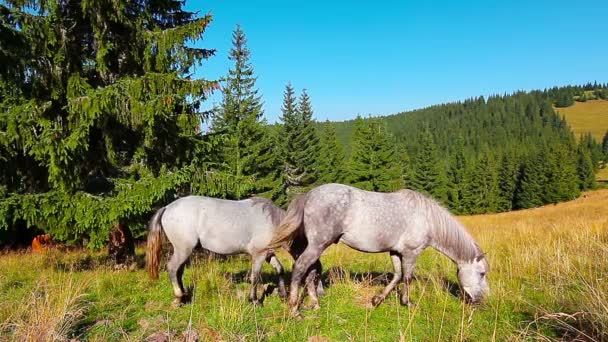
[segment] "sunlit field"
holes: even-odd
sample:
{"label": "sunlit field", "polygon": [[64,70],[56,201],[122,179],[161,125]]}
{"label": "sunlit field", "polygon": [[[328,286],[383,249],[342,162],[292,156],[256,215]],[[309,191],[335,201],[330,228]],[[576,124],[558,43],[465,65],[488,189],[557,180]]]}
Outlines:
{"label": "sunlit field", "polygon": [[[171,306],[172,291],[165,271],[158,282],[149,280],[141,265],[143,250],[138,250],[139,265],[130,270],[114,270],[103,253],[90,255],[85,251],[51,250],[44,254],[12,253],[0,256],[0,335],[2,339],[38,341],[75,338],[95,341],[118,340],[143,340],[150,337],[178,340],[195,339],[212,341],[265,340],[361,341],[428,340],[557,340],[561,339],[604,340],[608,338],[608,189],[589,193],[574,201],[530,210],[500,214],[462,217],[463,221],[486,252],[491,266],[490,278],[491,293],[487,302],[475,308],[460,301],[454,265],[439,253],[429,250],[421,256],[412,288],[413,308],[400,307],[397,295],[390,295],[384,303],[374,310],[369,304],[372,296],[381,290],[392,267],[388,254],[361,254],[343,246],[333,246],[323,256],[326,295],[321,298],[321,310],[313,311],[303,306],[304,320],[292,320],[273,288],[276,280],[270,267],[265,266],[264,281],[269,294],[260,308],[247,303],[249,259],[243,257],[215,260],[201,254],[194,258],[185,273],[185,282],[193,291],[192,303],[176,308]],[[292,263],[285,253],[279,256],[288,269]]]}
{"label": "sunlit field", "polygon": [[596,141],[601,142],[604,135],[608,129],[608,101],[604,100],[591,100],[584,102],[575,102],[572,106],[564,108],[556,108],[556,110],[560,115],[564,115],[568,123],[576,134],[578,135],[586,133],[591,133],[596,140]]}

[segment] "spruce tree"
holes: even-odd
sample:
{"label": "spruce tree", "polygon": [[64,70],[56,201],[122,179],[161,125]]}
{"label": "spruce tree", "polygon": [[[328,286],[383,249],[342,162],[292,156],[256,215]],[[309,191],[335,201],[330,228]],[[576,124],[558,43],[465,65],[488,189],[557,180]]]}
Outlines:
{"label": "spruce tree", "polygon": [[398,161],[399,169],[400,176],[399,181],[396,185],[396,188],[403,189],[412,187],[413,175],[412,163],[407,150],[402,146],[398,146],[396,153]]}
{"label": "spruce tree", "polygon": [[296,140],[296,147],[294,150],[297,156],[297,162],[300,168],[304,171],[305,175],[301,180],[301,185],[306,187],[314,183],[318,177],[316,168],[320,151],[320,144],[319,135],[317,131],[316,123],[313,117],[313,111],[311,101],[306,89],[303,89],[298,102],[297,113],[299,120],[299,133]]}
{"label": "spruce tree", "polygon": [[376,191],[394,191],[398,186],[399,175],[400,171],[396,162],[395,149],[391,136],[387,133],[385,128],[379,121],[373,120],[365,121],[358,116],[355,123],[355,129],[353,134],[351,158],[349,164],[349,173],[348,182],[357,187],[365,190]]}
{"label": "spruce tree", "polygon": [[435,199],[441,202],[445,202],[447,195],[447,182],[445,173],[439,159],[437,148],[432,135],[428,129],[423,130],[420,136],[420,147],[415,156],[413,167],[412,187],[416,190],[426,193]]}
{"label": "spruce tree", "polygon": [[288,83],[284,95],[281,120],[283,124],[280,131],[283,170],[282,168],[282,180],[278,191],[280,195],[279,203],[287,202],[296,195],[306,191],[315,182],[317,175],[316,167],[319,153],[319,140],[313,116],[312,107],[307,92],[303,91],[298,103],[292,86]]}
{"label": "spruce tree", "polygon": [[251,53],[247,46],[247,40],[242,28],[238,25],[233,33],[232,42],[233,46],[228,59],[235,64],[229,71],[223,89],[223,100],[212,121],[211,130],[223,138],[217,152],[217,159],[221,166],[221,170],[233,176],[235,180],[235,187],[231,195],[236,198],[248,197],[252,192],[262,192],[270,189],[276,175],[276,159],[274,155],[274,143],[263,115],[261,99],[255,86],[256,80],[253,67],[250,62]]}
{"label": "spruce tree", "polygon": [[546,161],[542,152],[535,152],[526,158],[522,166],[520,174],[518,178],[518,182],[515,193],[515,208],[521,209],[537,207],[543,205],[544,191],[546,182],[544,166]]}
{"label": "spruce tree", "polygon": [[465,189],[464,190],[465,182],[465,174],[467,167],[467,162],[464,150],[464,138],[460,134],[456,140],[454,152],[449,165],[447,173],[447,176],[449,187],[447,195],[447,206],[456,213],[460,213],[464,212],[464,208],[462,206],[462,201]]}
{"label": "spruce tree", "polygon": [[465,176],[466,180],[464,184],[462,206],[465,212],[473,214],[478,214],[492,212],[498,210],[499,196],[499,188],[497,168],[494,160],[487,150],[481,154],[480,159],[475,161],[473,165],[467,169]]}
{"label": "spruce tree", "polygon": [[132,220],[133,227],[143,228],[143,218],[189,177],[186,171],[193,160],[202,160],[207,146],[199,131],[205,115],[198,109],[217,83],[191,77],[192,70],[215,51],[193,47],[188,42],[200,40],[211,19],[210,15],[201,17],[183,10],[181,1],[167,0],[134,2],[125,0],[75,1],[11,1],[0,4],[2,22],[0,82],[0,110],[1,152],[12,168],[5,175],[8,199],[0,204],[0,229],[15,222],[25,222],[26,226],[36,225],[50,232],[56,240],[76,242],[87,236],[92,247],[100,247],[108,238],[109,229],[118,221]]}
{"label": "spruce tree", "polygon": [[516,188],[519,165],[517,157],[514,153],[505,152],[502,156],[500,163],[498,174],[498,196],[497,211],[509,211],[513,208],[514,196]]}
{"label": "spruce tree", "polygon": [[579,181],[579,189],[582,191],[593,189],[597,186],[596,181],[593,163],[590,153],[585,146],[579,145],[578,151],[577,166],[577,170]]}
{"label": "spruce tree", "polygon": [[323,133],[320,140],[320,148],[317,171],[319,184],[332,183],[339,183],[343,182],[346,176],[345,171],[344,153],[341,145],[337,138],[335,129],[330,122],[326,122],[323,126]]}

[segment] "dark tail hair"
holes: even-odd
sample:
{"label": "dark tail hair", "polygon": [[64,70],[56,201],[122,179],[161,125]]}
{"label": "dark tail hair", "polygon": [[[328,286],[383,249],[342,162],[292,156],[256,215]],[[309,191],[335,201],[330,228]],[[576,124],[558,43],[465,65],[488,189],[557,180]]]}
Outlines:
{"label": "dark tail hair", "polygon": [[152,218],[148,226],[149,230],[147,239],[146,260],[146,269],[151,279],[158,279],[159,275],[159,267],[162,245],[162,229],[161,218],[166,208],[163,207],[156,212]]}
{"label": "dark tail hair", "polygon": [[307,200],[307,194],[303,194],[292,201],[292,202],[289,206],[285,216],[275,231],[272,239],[265,249],[266,250],[276,249],[282,247],[289,247],[302,225],[303,221],[304,208]]}

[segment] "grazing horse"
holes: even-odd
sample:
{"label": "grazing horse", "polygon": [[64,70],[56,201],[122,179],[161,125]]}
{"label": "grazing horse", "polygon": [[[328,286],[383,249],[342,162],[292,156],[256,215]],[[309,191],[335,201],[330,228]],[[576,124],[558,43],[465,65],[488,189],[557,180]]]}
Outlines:
{"label": "grazing horse", "polygon": [[[284,218],[267,248],[271,249],[297,243],[294,238],[304,235],[308,243],[304,251],[297,259],[292,272],[289,303],[292,315],[299,316],[299,287],[305,275],[307,282],[316,280],[321,274],[319,259],[324,250],[334,243],[341,242],[356,250],[370,253],[389,252],[394,265],[394,276],[381,294],[372,298],[373,306],[379,305],[402,278],[404,283],[401,299],[401,304],[410,306],[409,285],[412,279],[416,259],[423,250],[429,246],[433,247],[448,257],[457,264],[459,281],[465,293],[465,299],[472,302],[478,302],[489,292],[486,277],[489,267],[482,251],[463,226],[448,211],[433,200],[415,191],[403,190],[391,193],[381,193],[366,191],[340,184],[326,184],[313,189],[292,202]],[[318,300],[314,293],[309,292],[313,306],[318,309]]]}
{"label": "grazing horse", "polygon": [[261,198],[254,198],[238,201],[234,201],[198,196],[189,196],[177,200],[157,211],[150,221],[146,256],[148,273],[153,280],[158,278],[163,231],[173,246],[174,252],[168,263],[167,268],[174,292],[175,298],[174,305],[183,303],[185,292],[182,281],[185,263],[199,241],[202,247],[215,253],[225,255],[246,253],[252,256],[251,287],[249,298],[252,303],[259,304],[257,296],[257,286],[264,261],[268,261],[279,274],[279,293],[282,298],[286,297],[283,275],[283,267],[273,252],[265,249],[279,223],[286,212],[275,205],[269,200]]}

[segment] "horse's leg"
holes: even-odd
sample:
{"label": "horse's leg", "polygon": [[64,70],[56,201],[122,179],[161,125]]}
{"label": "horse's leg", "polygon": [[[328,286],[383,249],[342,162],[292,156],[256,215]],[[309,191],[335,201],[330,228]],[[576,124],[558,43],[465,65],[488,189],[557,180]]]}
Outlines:
{"label": "horse's leg", "polygon": [[290,289],[290,294],[289,305],[291,309],[291,314],[294,316],[298,316],[299,300],[299,287],[305,275],[311,267],[319,258],[324,249],[324,248],[310,244],[309,244],[304,251],[298,258],[295,263],[293,268]]}
{"label": "horse's leg", "polygon": [[312,308],[316,310],[320,309],[319,301],[317,295],[317,286],[319,285],[322,268],[320,261],[318,260],[310,269],[306,277],[305,281],[308,293],[311,300]]}
{"label": "horse's leg", "polygon": [[319,261],[318,276],[317,281],[316,292],[317,296],[324,296],[325,294],[322,278],[322,266],[319,259]]}
{"label": "horse's leg", "polygon": [[403,286],[401,298],[401,304],[409,307],[414,306],[410,300],[409,286],[412,280],[414,270],[415,266],[416,260],[419,254],[420,253],[416,251],[409,252],[403,253],[402,259],[403,277],[404,286]]}
{"label": "horse's leg", "polygon": [[182,277],[184,268],[184,264],[190,255],[192,251],[191,249],[187,250],[179,250],[175,249],[174,252],[167,265],[167,268],[174,292],[175,298],[173,304],[178,305],[182,304],[185,293],[183,286]]}
{"label": "horse's leg", "polygon": [[283,300],[287,297],[284,278],[284,269],[282,265],[275,255],[271,254],[267,259],[270,264],[271,264],[278,274],[279,284],[278,282],[279,291],[279,295]]}
{"label": "horse's leg", "polygon": [[252,268],[250,278],[251,286],[249,298],[250,302],[255,305],[259,305],[260,303],[257,297],[257,285],[261,277],[260,275],[263,264],[266,258],[267,257],[263,254],[258,255],[252,255]]}
{"label": "horse's leg", "polygon": [[376,306],[383,302],[386,297],[395,287],[402,278],[402,273],[401,256],[394,252],[390,253],[394,266],[395,272],[392,279],[380,295],[377,295],[372,298],[372,306]]}

